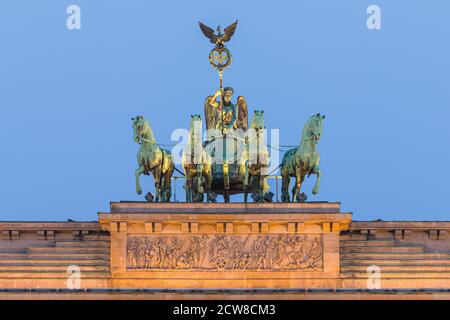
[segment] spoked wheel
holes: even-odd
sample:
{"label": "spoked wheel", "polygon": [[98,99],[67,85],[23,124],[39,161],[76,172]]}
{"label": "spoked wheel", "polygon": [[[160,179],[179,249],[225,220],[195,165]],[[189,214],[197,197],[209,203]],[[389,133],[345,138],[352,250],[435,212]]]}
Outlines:
{"label": "spoked wheel", "polygon": [[226,268],[228,264],[226,259],[222,257],[218,257],[220,258],[217,258],[216,262],[215,262],[217,269],[222,270],[226,269]]}

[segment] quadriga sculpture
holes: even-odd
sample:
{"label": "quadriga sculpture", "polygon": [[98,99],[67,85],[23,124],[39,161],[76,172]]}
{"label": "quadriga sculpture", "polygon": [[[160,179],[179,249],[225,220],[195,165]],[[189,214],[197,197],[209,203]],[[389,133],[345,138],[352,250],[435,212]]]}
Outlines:
{"label": "quadriga sculpture", "polygon": [[313,194],[317,194],[320,186],[321,171],[319,167],[320,155],[316,148],[317,144],[321,137],[323,125],[323,120],[325,116],[319,113],[309,118],[303,129],[300,144],[297,148],[287,151],[283,158],[281,167],[282,185],[282,202],[290,202],[289,192],[290,178],[294,176],[296,182],[292,190],[292,201],[304,201],[306,198],[301,199],[300,194],[300,188],[306,174],[316,174],[317,178],[316,183],[312,191]]}
{"label": "quadriga sculpture", "polygon": [[175,167],[172,155],[171,155],[170,151],[160,148],[156,141],[152,130],[147,120],[141,115],[139,115],[132,119],[133,123],[134,141],[141,145],[137,154],[137,159],[139,167],[135,170],[136,186],[136,191],[138,194],[142,194],[139,178],[142,173],[146,175],[152,174],[154,179],[155,189],[156,192],[155,201],[169,202],[171,195],[171,178]]}
{"label": "quadriga sculpture", "polygon": [[192,115],[191,117],[188,143],[185,147],[183,153],[182,163],[186,179],[185,185],[186,195],[186,202],[202,202],[204,199],[204,193],[207,192],[207,201],[209,201],[211,197],[212,167],[212,158],[204,151],[202,140],[202,120],[200,115]]}
{"label": "quadriga sculpture", "polygon": [[251,190],[255,196],[254,200],[258,202],[264,202],[264,195],[268,192],[269,188],[267,181],[269,162],[269,154],[267,146],[265,142],[264,132],[266,128],[264,120],[264,111],[259,110],[255,110],[251,121],[250,128],[247,132],[247,142],[248,164],[248,174],[249,184],[244,193],[244,202],[247,202],[248,195],[248,191]]}

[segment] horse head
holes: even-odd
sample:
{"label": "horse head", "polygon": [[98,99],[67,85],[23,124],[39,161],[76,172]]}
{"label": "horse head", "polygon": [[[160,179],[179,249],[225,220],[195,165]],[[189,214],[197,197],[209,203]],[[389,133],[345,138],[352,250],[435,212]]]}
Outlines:
{"label": "horse head", "polygon": [[142,139],[150,140],[152,139],[152,135],[149,123],[142,115],[139,115],[130,119],[133,121],[133,125],[134,141],[140,144]]}
{"label": "horse head", "polygon": [[253,129],[258,130],[262,129],[266,129],[264,119],[264,111],[262,110],[255,110],[254,113],[250,126]]}
{"label": "horse head", "polygon": [[200,115],[196,114],[192,115],[191,116],[189,132],[190,136],[189,137],[191,142],[193,141],[197,142],[202,141],[202,120]]}
{"label": "horse head", "polygon": [[315,144],[317,144],[321,137],[323,128],[323,120],[325,117],[325,115],[320,115],[322,114],[318,113],[314,115],[310,117],[310,118],[306,124],[302,135],[302,141],[310,140],[312,139],[313,140]]}

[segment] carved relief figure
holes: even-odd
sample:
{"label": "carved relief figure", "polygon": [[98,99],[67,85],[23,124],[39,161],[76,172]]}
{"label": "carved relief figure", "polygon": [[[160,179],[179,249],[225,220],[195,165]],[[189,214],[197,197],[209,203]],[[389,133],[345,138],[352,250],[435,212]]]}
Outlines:
{"label": "carved relief figure", "polygon": [[263,270],[295,270],[318,269],[323,267],[323,244],[320,236],[294,234],[294,235],[281,234],[269,235],[224,235],[178,236],[129,236],[127,243],[127,269],[142,270],[160,270],[164,269],[171,270]]}

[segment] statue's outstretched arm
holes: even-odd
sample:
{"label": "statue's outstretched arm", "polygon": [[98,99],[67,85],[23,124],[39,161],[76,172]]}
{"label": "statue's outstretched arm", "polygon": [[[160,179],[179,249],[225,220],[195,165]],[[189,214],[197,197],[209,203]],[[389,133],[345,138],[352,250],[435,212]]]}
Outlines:
{"label": "statue's outstretched arm", "polygon": [[209,104],[212,106],[217,107],[219,106],[219,101],[218,103],[217,99],[221,94],[221,90],[217,90],[214,95],[210,96]]}

